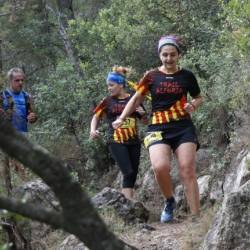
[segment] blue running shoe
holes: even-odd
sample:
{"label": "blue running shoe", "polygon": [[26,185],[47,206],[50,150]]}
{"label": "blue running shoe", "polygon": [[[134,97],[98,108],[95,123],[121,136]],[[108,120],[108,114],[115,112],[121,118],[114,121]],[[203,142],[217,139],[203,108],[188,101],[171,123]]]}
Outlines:
{"label": "blue running shoe", "polygon": [[161,214],[161,218],[160,219],[161,223],[167,223],[172,221],[173,219],[173,213],[175,206],[175,202],[174,197],[170,197],[172,198],[167,199],[165,203],[165,206]]}

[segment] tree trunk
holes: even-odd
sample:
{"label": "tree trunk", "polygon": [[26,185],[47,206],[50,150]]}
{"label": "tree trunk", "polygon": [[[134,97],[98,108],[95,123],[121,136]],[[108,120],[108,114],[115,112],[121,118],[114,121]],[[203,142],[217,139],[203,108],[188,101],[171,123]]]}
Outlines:
{"label": "tree trunk", "polygon": [[2,41],[0,38],[0,76],[3,72],[3,61],[2,46]]}
{"label": "tree trunk", "polygon": [[61,36],[63,40],[64,46],[69,59],[74,66],[76,71],[77,72],[79,77],[82,78],[84,77],[84,73],[81,68],[80,66],[80,62],[78,50],[74,47],[71,41],[68,36],[67,32],[68,22],[70,20],[75,19],[73,9],[73,5],[72,7],[73,0],[57,0],[57,3],[59,11],[59,31]]}
{"label": "tree trunk", "polygon": [[[99,250],[114,250],[137,249],[133,247],[128,246],[109,231],[92,204],[86,193],[82,189],[79,183],[74,180],[70,175],[66,167],[62,164],[60,160],[50,155],[48,151],[30,142],[22,135],[15,131],[9,123],[0,118],[0,148],[32,170],[36,174],[43,179],[46,184],[52,189],[59,201],[63,211],[59,213],[52,212],[45,209],[35,207],[31,204],[27,206],[21,202],[13,200],[0,198],[0,208],[9,210],[43,222],[55,225],[76,236],[90,249]],[[40,209],[39,213],[36,212]]]}
{"label": "tree trunk", "polygon": [[6,154],[1,151],[0,152],[0,174],[1,180],[0,178],[1,186],[1,191],[6,195],[9,197],[11,196],[11,192],[12,188],[11,178],[9,162],[9,158]]}
{"label": "tree trunk", "polygon": [[[17,226],[16,219],[13,217],[8,215],[7,218],[5,215],[2,219],[0,216],[0,224],[5,232],[7,236],[7,242],[11,244],[10,250],[30,250],[30,243],[26,240]],[[0,176],[1,176],[0,180],[1,184],[2,192],[9,197],[13,196],[12,195],[12,185],[11,178],[10,161],[8,156],[0,150]]]}
{"label": "tree trunk", "polygon": [[11,13],[9,21],[12,22],[14,22],[16,19],[16,8],[17,10],[16,1],[15,0],[11,0]]}

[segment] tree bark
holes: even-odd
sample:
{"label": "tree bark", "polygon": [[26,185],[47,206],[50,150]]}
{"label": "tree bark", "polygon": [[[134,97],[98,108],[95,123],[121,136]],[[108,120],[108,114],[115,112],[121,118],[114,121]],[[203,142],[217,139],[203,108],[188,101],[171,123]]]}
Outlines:
{"label": "tree bark", "polygon": [[85,243],[88,248],[96,250],[102,250],[137,249],[133,247],[129,247],[123,242],[116,237],[113,233],[109,231],[97,212],[96,211],[87,195],[82,189],[79,183],[72,179],[68,171],[61,161],[49,154],[49,152],[43,148],[30,142],[22,135],[15,131],[7,121],[4,121],[0,116],[0,148],[12,157],[15,158],[29,168],[36,174],[42,178],[47,185],[51,187],[59,201],[62,208],[61,217],[62,215],[62,229],[78,237],[81,241]]}
{"label": "tree bark", "polygon": [[62,37],[66,52],[71,62],[74,66],[76,71],[77,72],[79,77],[82,78],[84,77],[84,73],[81,68],[80,66],[80,62],[78,50],[74,47],[71,41],[68,36],[67,31],[68,24],[69,20],[75,19],[73,9],[73,0],[57,0],[57,4],[59,11],[59,30],[61,37]]}
{"label": "tree bark", "polygon": [[4,172],[5,184],[6,192],[9,197],[11,197],[12,189],[13,188],[12,185],[11,177],[10,164],[10,160],[8,156],[5,156],[4,163]]}
{"label": "tree bark", "polygon": [[[11,216],[7,216],[7,217],[0,218],[0,224],[4,222],[3,229],[6,233],[7,237],[9,243],[11,243],[10,250],[30,250],[30,244],[25,238],[22,233],[18,228],[17,225],[16,220],[15,218]],[[2,185],[3,193],[10,197],[12,196],[12,185],[11,178],[10,161],[9,157],[4,153],[0,150],[0,172],[1,176],[0,180]],[[11,198],[6,198],[4,199],[8,200]],[[0,199],[0,203],[2,203],[1,198]]]}
{"label": "tree bark", "polygon": [[4,73],[3,72],[3,60],[2,47],[2,41],[0,38],[0,74]]}
{"label": "tree bark", "polygon": [[11,196],[12,185],[11,180],[10,168],[9,163],[9,159],[7,155],[1,151],[0,152],[0,177],[1,187],[1,191],[9,197]]}
{"label": "tree bark", "polygon": [[63,219],[60,213],[54,211],[50,209],[43,208],[35,206],[32,204],[25,202],[21,202],[12,198],[8,198],[0,197],[0,207],[3,209],[16,213],[18,213],[23,216],[35,220],[45,223],[46,223],[50,225],[56,229],[62,227],[63,223]]}
{"label": "tree bark", "polygon": [[84,74],[80,66],[80,61],[78,57],[78,53],[76,49],[73,46],[71,41],[68,36],[66,29],[66,27],[64,23],[64,21],[62,21],[62,18],[59,18],[59,32],[63,40],[64,45],[66,52],[68,56],[68,57],[73,65],[79,77],[82,78],[84,77]]}

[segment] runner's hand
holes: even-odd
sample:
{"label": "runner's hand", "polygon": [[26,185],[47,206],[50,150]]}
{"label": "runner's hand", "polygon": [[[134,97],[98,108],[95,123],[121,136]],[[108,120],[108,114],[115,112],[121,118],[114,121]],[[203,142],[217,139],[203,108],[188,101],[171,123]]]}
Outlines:
{"label": "runner's hand", "polygon": [[97,130],[93,130],[95,131],[90,131],[90,137],[91,139],[95,139],[99,137],[100,137],[100,132]]}
{"label": "runner's hand", "polygon": [[191,113],[195,111],[195,106],[191,103],[186,103],[184,106],[184,108],[187,112],[191,114]]}
{"label": "runner's hand", "polygon": [[34,123],[37,119],[37,117],[35,113],[34,112],[30,112],[27,117],[28,122],[30,123]]}
{"label": "runner's hand", "polygon": [[137,112],[142,116],[144,116],[146,113],[144,109],[140,106],[139,105],[136,109],[136,113]]}
{"label": "runner's hand", "polygon": [[120,125],[121,127],[124,121],[124,119],[118,118],[112,123],[113,128],[116,129],[120,127]]}

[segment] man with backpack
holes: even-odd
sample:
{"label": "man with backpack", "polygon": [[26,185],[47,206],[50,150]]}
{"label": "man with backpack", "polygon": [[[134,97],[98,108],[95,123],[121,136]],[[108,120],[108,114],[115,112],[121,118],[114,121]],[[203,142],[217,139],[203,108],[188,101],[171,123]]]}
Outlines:
{"label": "man with backpack", "polygon": [[0,108],[2,112],[11,123],[14,128],[18,131],[23,133],[28,132],[28,123],[33,123],[38,119],[32,108],[31,99],[29,94],[23,90],[25,75],[22,69],[18,68],[12,68],[7,75],[9,82],[9,87],[0,93]]}
{"label": "man with backpack", "polygon": [[[28,130],[28,123],[33,123],[37,121],[37,116],[34,112],[32,107],[31,98],[29,94],[23,90],[25,75],[22,69],[18,68],[13,68],[8,71],[7,77],[9,82],[9,86],[4,90],[0,94],[0,116],[4,117],[4,119],[9,120],[13,127],[19,132],[23,134],[27,134]],[[12,187],[10,177],[10,165],[14,165],[15,170],[21,173],[24,177],[24,168],[18,162],[14,161],[10,161],[9,157],[0,150],[0,175],[1,175],[0,181],[2,182],[0,186],[0,194],[3,188],[6,194],[10,195]],[[5,180],[1,180],[2,178]]]}

